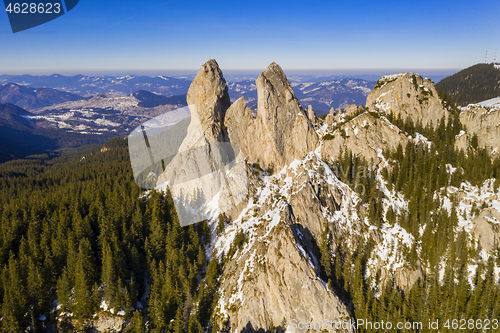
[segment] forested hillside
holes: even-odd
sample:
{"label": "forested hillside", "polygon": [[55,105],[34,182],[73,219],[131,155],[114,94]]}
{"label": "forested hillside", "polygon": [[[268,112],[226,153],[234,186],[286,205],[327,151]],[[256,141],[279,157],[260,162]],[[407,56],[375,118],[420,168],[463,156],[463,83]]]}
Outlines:
{"label": "forested hillside", "polygon": [[[465,152],[453,148],[454,138],[462,129],[456,112],[448,122],[442,121],[435,130],[388,115],[389,120],[407,133],[414,136],[421,132],[433,144],[410,142],[404,147],[400,145],[396,151],[385,151],[384,155],[389,163],[380,171],[388,188],[403,194],[408,203],[408,209],[400,215],[388,208],[385,219],[390,225],[398,224],[414,237],[415,243],[410,252],[408,248],[393,246],[390,252],[405,257],[410,268],[425,267],[422,275],[409,291],[396,287],[393,279],[383,280],[381,270],[374,271],[368,264],[377,244],[370,239],[362,246],[356,249],[341,246],[332,254],[329,249],[333,241],[326,237],[321,240],[322,270],[328,274],[323,278],[330,281],[332,287],[342,291],[352,298],[352,306],[356,318],[365,318],[372,322],[420,322],[425,324],[421,330],[412,329],[407,331],[432,332],[426,325],[429,321],[439,321],[443,332],[456,332],[451,319],[464,322],[474,317],[474,324],[467,328],[467,332],[482,332],[475,324],[477,318],[486,319],[489,329],[494,331],[500,328],[498,320],[500,313],[500,287],[495,277],[495,266],[500,264],[498,255],[483,261],[480,255],[481,247],[471,241],[466,232],[458,228],[458,200],[452,198],[451,207],[443,205],[446,187],[459,187],[462,181],[480,187],[488,179],[495,179],[495,188],[500,187],[500,159],[492,160],[485,149],[474,147]],[[372,224],[380,226],[383,222],[382,201],[385,195],[377,189],[376,181],[369,178],[360,179],[349,173],[343,181],[349,183],[362,182],[364,191],[360,193],[362,200],[369,205],[369,219]],[[333,169],[347,170],[363,165],[369,168],[370,164],[346,152]],[[460,166],[457,172],[450,173],[447,164]],[[477,265],[474,273],[470,272],[470,263]],[[373,331],[362,327],[359,332]]]}
{"label": "forested hillside", "polygon": [[436,84],[436,89],[444,92],[452,98],[457,103],[462,106],[464,106],[500,96],[500,70],[495,68],[493,64],[476,64],[444,79]]}
{"label": "forested hillside", "polygon": [[[132,319],[131,329],[135,332],[142,332],[145,326],[143,319],[147,314],[149,320],[148,327],[155,332],[180,332],[189,326],[191,332],[200,332],[200,323],[206,325],[210,314],[219,272],[218,260],[214,260],[207,268],[204,245],[210,238],[210,232],[204,223],[181,229],[175,214],[171,197],[153,193],[141,196],[141,189],[135,185],[130,168],[126,140],[118,139],[106,144],[107,150],[100,151],[100,147],[89,149],[74,156],[47,159],[39,158],[11,161],[0,166],[0,227],[0,291],[1,317],[0,324],[2,332],[56,331],[56,326],[67,332],[90,328],[89,318],[95,320],[106,312]],[[206,271],[206,283],[200,283],[200,279],[205,278]]]}

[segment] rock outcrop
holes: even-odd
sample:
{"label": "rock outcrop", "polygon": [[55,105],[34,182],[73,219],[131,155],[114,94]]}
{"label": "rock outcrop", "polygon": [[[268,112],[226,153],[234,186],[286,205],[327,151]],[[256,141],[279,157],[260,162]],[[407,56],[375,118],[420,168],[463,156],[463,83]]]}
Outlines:
{"label": "rock outcrop", "polygon": [[[186,225],[206,219],[200,212],[217,194],[224,193],[224,206],[234,206],[247,196],[245,179],[246,173],[243,160],[238,147],[229,143],[224,125],[224,119],[230,103],[226,82],[218,65],[215,60],[210,60],[201,67],[191,85],[187,95],[188,104],[191,114],[191,119],[186,136],[180,145],[178,153],[168,165],[158,180],[158,184],[162,189],[168,187],[175,198],[180,199],[176,203],[177,212],[182,225]],[[237,173],[239,177],[230,176],[229,169],[233,173]],[[240,167],[233,167],[236,163]],[[225,207],[225,211],[232,207]]]}
{"label": "rock outcrop", "polygon": [[307,111],[307,116],[309,120],[310,120],[313,125],[316,124],[318,119],[311,105],[309,105]]}
{"label": "rock outcrop", "polygon": [[315,149],[319,143],[317,134],[307,116],[300,108],[298,100],[295,96],[291,86],[281,68],[273,62],[256,80],[258,99],[257,118],[253,117],[243,97],[239,99],[228,109],[225,122],[228,132],[230,141],[240,147],[244,155],[252,162],[258,162],[265,166],[273,165],[278,169],[298,158],[302,158],[306,153]]}
{"label": "rock outcrop", "polygon": [[439,123],[442,117],[448,118],[448,112],[443,106],[432,81],[428,78],[424,79],[420,76],[414,73],[400,73],[384,76],[379,80],[376,85],[367,98],[366,106],[373,110],[376,109],[388,113],[392,112],[395,116],[399,116],[405,119],[410,119],[415,123],[421,123],[424,127],[431,123],[435,128]]}
{"label": "rock outcrop", "polygon": [[466,131],[457,139],[456,145],[458,148],[466,151],[474,134],[478,136],[478,146],[487,149],[493,156],[497,156],[500,145],[500,107],[484,107],[475,104],[471,104],[465,108],[461,108],[460,119],[461,123],[465,126]]}
{"label": "rock outcrop", "polygon": [[359,111],[361,111],[365,108],[362,106],[357,106],[354,104],[349,104],[351,105],[347,105],[344,109],[335,111],[332,107],[325,119],[325,123],[328,125],[333,125],[337,123],[341,122],[345,119],[343,118],[349,117],[354,115]]}
{"label": "rock outcrop", "polygon": [[500,241],[500,213],[494,208],[488,208],[481,211],[479,215],[472,219],[473,227],[473,231],[474,237],[478,240],[480,245],[485,251],[489,252],[499,247]]}
{"label": "rock outcrop", "polygon": [[183,144],[179,150],[180,151],[188,150],[194,146],[204,145],[208,142],[220,142],[227,141],[224,131],[224,119],[226,112],[230,105],[230,100],[228,92],[227,84],[217,63],[215,60],[209,60],[199,70],[188,91],[187,98],[188,105],[191,111],[191,122],[188,131],[187,140]]}
{"label": "rock outcrop", "polygon": [[384,117],[375,112],[365,112],[337,128],[333,133],[325,135],[323,139],[322,152],[328,156],[334,159],[338,158],[342,150],[349,149],[353,154],[364,157],[368,162],[372,160],[376,163],[380,162],[380,154],[379,152],[388,148],[392,150],[397,148],[399,143],[404,147],[409,140],[400,129],[392,124]]}
{"label": "rock outcrop", "polygon": [[325,119],[325,123],[328,125],[332,125],[334,122],[334,118],[336,114],[336,113],[333,107],[332,107],[329,112],[326,116]]}
{"label": "rock outcrop", "polygon": [[[325,318],[333,321],[348,322],[352,319],[345,304],[339,297],[319,276],[320,270],[318,247],[323,230],[328,223],[334,239],[340,236],[351,241],[357,236],[361,238],[362,223],[356,214],[356,207],[350,204],[356,200],[356,194],[345,185],[337,180],[333,173],[314,153],[309,153],[303,161],[296,161],[275,177],[276,181],[262,185],[257,191],[254,200],[226,230],[216,247],[222,247],[239,230],[246,229],[246,244],[231,257],[227,257],[220,289],[220,296],[217,311],[220,323],[229,318],[231,329],[240,332],[254,332],[260,329],[268,330],[273,326],[285,329],[295,320],[302,323],[319,322]],[[324,168],[324,175],[318,175],[317,170]],[[297,332],[306,332],[307,330],[297,328]]]}

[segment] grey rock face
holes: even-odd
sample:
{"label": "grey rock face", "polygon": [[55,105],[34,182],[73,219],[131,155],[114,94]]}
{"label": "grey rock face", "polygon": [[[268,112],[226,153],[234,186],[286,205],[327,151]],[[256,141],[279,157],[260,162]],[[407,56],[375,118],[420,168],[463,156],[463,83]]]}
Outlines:
{"label": "grey rock face", "polygon": [[412,119],[414,123],[421,123],[424,127],[431,123],[435,128],[439,123],[442,117],[448,118],[448,112],[443,106],[434,85],[430,79],[422,79],[422,77],[414,73],[400,73],[385,76],[380,79],[375,87],[368,95],[366,105],[371,109],[378,109],[387,113],[393,112],[395,116],[399,116],[405,119]]}
{"label": "grey rock face", "polygon": [[292,88],[281,68],[273,62],[256,80],[258,99],[257,117],[253,118],[246,104],[242,98],[235,102],[228,111],[226,120],[230,141],[240,146],[244,154],[253,162],[260,162],[264,166],[273,165],[279,169],[297,158],[302,158],[306,153],[315,149],[319,143],[317,135],[307,116],[300,108],[299,103],[293,92]]}
{"label": "grey rock face", "polygon": [[489,208],[481,211],[480,214],[473,219],[472,222],[474,226],[473,230],[474,236],[479,242],[482,248],[488,252],[489,252],[495,248],[500,244],[500,213],[494,208]]}
{"label": "grey rock face", "polygon": [[479,106],[479,105],[472,104],[462,109],[460,115],[460,120],[466,129],[466,135],[461,136],[459,141],[457,140],[456,146],[461,149],[467,150],[470,143],[471,138],[475,133],[478,137],[478,143],[480,147],[487,148],[488,150],[493,156],[497,156],[500,145],[500,108],[496,107],[491,108]]}
{"label": "grey rock face", "polygon": [[372,159],[377,163],[380,161],[379,152],[387,148],[396,149],[399,143],[404,147],[408,141],[408,139],[399,128],[393,125],[384,117],[375,118],[372,114],[366,112],[344,124],[334,131],[332,139],[323,141],[322,152],[335,159],[340,155],[341,150],[349,149],[356,155],[363,156],[368,162]]}
{"label": "grey rock face", "polygon": [[[199,216],[201,209],[210,202],[220,191],[222,194],[221,199],[229,199],[230,205],[237,205],[247,196],[245,178],[246,180],[246,169],[242,167],[243,159],[238,147],[229,143],[224,126],[225,115],[230,103],[226,82],[218,65],[214,60],[210,60],[202,66],[192,83],[187,95],[188,104],[191,114],[191,121],[178,153],[169,164],[158,180],[158,184],[162,186],[168,185],[175,199],[180,198],[183,202],[176,207],[182,226],[203,220],[206,216]],[[224,210],[230,209],[228,202],[224,202]]]}
{"label": "grey rock face", "polygon": [[[320,268],[317,246],[327,222],[335,238],[341,235],[350,240],[361,236],[362,223],[356,214],[356,208],[349,205],[356,195],[344,184],[339,182],[323,162],[311,153],[304,160],[295,162],[278,175],[268,189],[258,189],[256,196],[256,202],[240,215],[225,232],[223,238],[228,238],[240,227],[251,225],[246,234],[247,243],[226,263],[220,289],[220,298],[216,311],[220,314],[219,321],[229,318],[232,330],[240,332],[245,328],[251,327],[256,330],[280,326],[285,329],[295,322],[320,322],[325,318],[334,321],[349,322],[351,318],[346,306],[319,276]],[[326,168],[325,175],[315,175],[311,172],[322,166]],[[296,329],[299,333],[308,331]]]}

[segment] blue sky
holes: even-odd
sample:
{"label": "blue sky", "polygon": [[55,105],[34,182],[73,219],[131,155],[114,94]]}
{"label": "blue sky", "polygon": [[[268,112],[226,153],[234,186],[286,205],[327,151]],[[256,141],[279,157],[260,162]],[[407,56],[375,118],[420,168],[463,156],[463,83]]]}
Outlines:
{"label": "blue sky", "polygon": [[274,61],[287,70],[310,69],[329,69],[346,73],[350,71],[384,71],[390,69],[415,70],[423,69],[448,71],[467,67],[484,60],[486,49],[491,63],[496,48],[500,48],[500,0],[452,1],[362,1],[260,1],[178,1],[80,0],[79,4],[69,13],[44,25],[16,34],[11,33],[6,12],[0,12],[0,74],[7,73],[83,73],[100,72],[115,73],[196,69],[208,59],[215,58],[223,69],[243,69],[262,70]]}

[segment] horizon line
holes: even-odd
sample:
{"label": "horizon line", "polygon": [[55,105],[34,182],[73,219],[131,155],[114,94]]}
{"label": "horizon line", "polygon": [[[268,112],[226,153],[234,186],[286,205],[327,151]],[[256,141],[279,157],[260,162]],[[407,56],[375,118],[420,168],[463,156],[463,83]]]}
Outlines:
{"label": "horizon line", "polygon": [[[19,76],[23,75],[40,76],[62,75],[66,76],[87,75],[141,75],[148,76],[142,73],[147,73],[151,74],[164,72],[166,76],[170,71],[176,75],[191,75],[197,73],[199,69],[115,69],[111,70],[99,69],[71,70],[35,70],[31,71],[21,70],[14,70],[0,71],[0,75],[15,75]],[[422,71],[435,73],[442,72],[460,71],[464,68],[347,68],[349,69],[339,68],[309,69],[302,68],[290,69],[283,68],[284,73],[298,74],[302,73],[315,74],[321,74],[322,71],[326,75],[344,75],[348,74],[365,75],[376,75],[382,72],[389,72],[393,73],[406,72],[417,72]],[[254,74],[261,73],[264,69],[220,69],[224,72],[235,74]]]}

